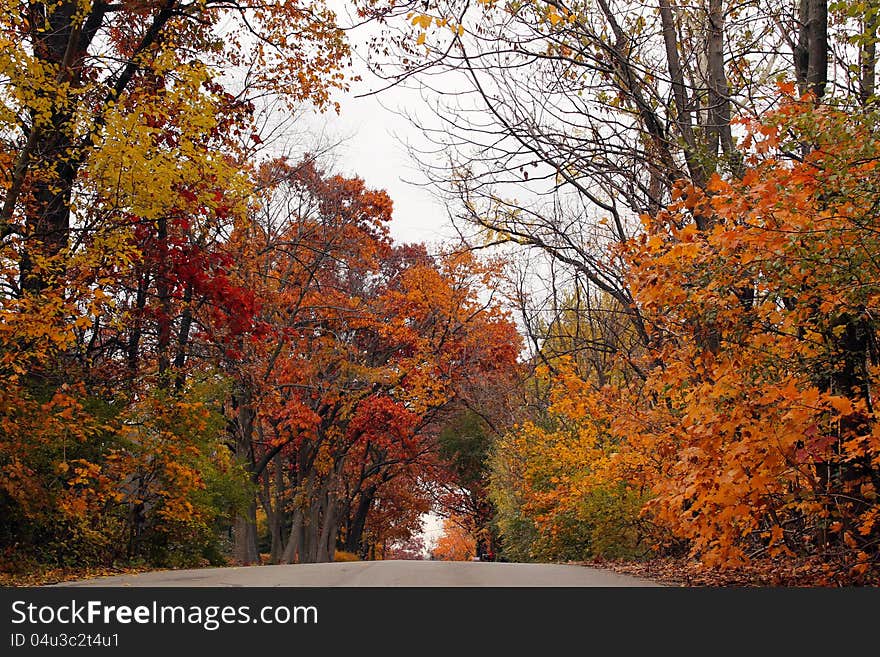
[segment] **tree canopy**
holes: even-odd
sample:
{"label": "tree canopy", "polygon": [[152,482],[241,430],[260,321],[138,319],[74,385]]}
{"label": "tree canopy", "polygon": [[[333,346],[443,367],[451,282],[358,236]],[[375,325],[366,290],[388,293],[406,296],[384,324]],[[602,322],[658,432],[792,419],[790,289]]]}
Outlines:
{"label": "tree canopy", "polygon": [[[345,9],[378,28],[365,58],[389,83],[418,85],[433,115],[412,114],[426,141],[412,153],[447,206],[461,240],[436,246],[393,241],[394,200],[353,174],[341,174],[321,152],[280,153],[271,142],[306,107],[338,111],[350,80],[348,31],[323,2],[0,1],[0,552],[4,569],[222,563],[293,563],[432,554],[442,559],[503,558],[519,560],[680,559],[717,572],[786,573],[787,581],[876,585],[880,576],[880,430],[874,406],[878,370],[878,204],[877,3],[873,1],[656,0],[354,2]],[[422,517],[429,511],[445,517],[437,545],[422,543]]]}

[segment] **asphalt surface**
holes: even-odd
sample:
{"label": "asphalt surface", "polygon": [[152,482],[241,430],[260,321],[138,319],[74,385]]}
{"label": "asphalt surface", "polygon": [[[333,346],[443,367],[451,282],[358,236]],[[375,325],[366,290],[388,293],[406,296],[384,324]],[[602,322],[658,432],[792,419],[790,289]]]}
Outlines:
{"label": "asphalt surface", "polygon": [[656,586],[660,584],[606,570],[572,565],[480,562],[404,561],[360,562],[284,565],[156,571],[146,573],[98,578],[65,583],[58,586],[165,587],[439,587],[633,587]]}

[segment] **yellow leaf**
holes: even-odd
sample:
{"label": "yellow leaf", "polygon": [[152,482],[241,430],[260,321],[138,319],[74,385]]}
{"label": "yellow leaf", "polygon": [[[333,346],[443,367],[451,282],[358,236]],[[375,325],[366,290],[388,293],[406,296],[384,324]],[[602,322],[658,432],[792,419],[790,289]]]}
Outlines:
{"label": "yellow leaf", "polygon": [[422,32],[424,33],[419,34],[418,38],[417,39],[417,44],[420,45],[424,44],[426,40],[426,33]]}
{"label": "yellow leaf", "polygon": [[413,25],[417,25],[425,29],[431,26],[433,19],[430,15],[422,14],[414,17],[411,21]]}

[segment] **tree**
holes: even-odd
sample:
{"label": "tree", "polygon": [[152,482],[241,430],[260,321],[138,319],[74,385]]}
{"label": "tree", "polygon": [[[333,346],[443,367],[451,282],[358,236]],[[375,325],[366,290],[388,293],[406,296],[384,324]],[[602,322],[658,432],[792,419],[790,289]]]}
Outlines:
{"label": "tree", "polygon": [[432,558],[447,561],[467,561],[476,555],[476,547],[477,541],[463,520],[451,517],[444,520],[443,527],[443,534],[439,537],[435,546],[432,551]]}
{"label": "tree", "polygon": [[[218,347],[203,329],[235,335],[250,330],[253,300],[227,277],[229,261],[223,247],[234,222],[242,218],[253,184],[247,160],[260,140],[253,117],[255,103],[268,96],[283,97],[290,106],[308,99],[326,107],[330,91],[344,84],[337,69],[348,51],[329,11],[291,2],[261,4],[156,2],[61,2],[4,3],[0,15],[0,78],[2,85],[0,168],[0,295],[4,435],[2,439],[4,548],[34,554],[37,559],[99,562],[148,556],[159,564],[189,550],[185,559],[194,560],[205,539],[216,540],[216,520],[237,504],[240,472],[218,448],[216,395],[223,385],[206,355]],[[226,73],[234,66],[249,66],[250,75],[234,87]],[[287,37],[291,28],[300,28],[297,43]],[[299,46],[306,42],[323,45],[317,49]]]}
{"label": "tree", "polygon": [[[379,504],[407,503],[400,516],[402,526],[413,527],[412,509],[428,510],[424,495],[402,494],[400,481],[416,484],[419,469],[432,462],[435,414],[451,401],[463,380],[507,369],[516,358],[516,332],[495,302],[479,302],[477,292],[493,271],[466,254],[430,258],[423,247],[393,247],[386,233],[392,205],[385,194],[366,189],[361,180],[324,175],[308,160],[294,167],[278,162],[263,173],[268,176],[264,203],[254,209],[258,214],[234,240],[240,245],[241,281],[264,301],[258,322],[264,327],[254,339],[235,339],[227,366],[237,382],[232,401],[237,415],[230,425],[232,445],[255,483],[269,476],[268,465],[274,461],[272,479],[264,479],[262,500],[272,525],[272,556],[281,561],[330,561],[342,527],[346,530],[344,545],[349,552],[364,552],[369,519]],[[242,518],[238,534],[239,560],[256,559],[253,505],[249,517]]]}
{"label": "tree", "polygon": [[[14,235],[21,238],[20,292],[37,292],[49,285],[50,271],[64,264],[56,261],[70,245],[71,205],[81,192],[75,185],[95,167],[101,168],[102,153],[112,157],[115,145],[138,143],[165,124],[175,98],[185,96],[191,102],[180,118],[182,144],[173,136],[167,145],[184,147],[187,136],[224,111],[248,106],[250,94],[282,93],[293,102],[309,99],[326,104],[330,87],[340,85],[335,69],[347,52],[333,21],[313,21],[313,12],[330,19],[328,11],[288,2],[239,7],[234,3],[184,3],[173,1],[119,5],[103,2],[30,3],[26,6],[10,2],[3,11],[4,56],[0,73],[7,82],[5,111],[6,155],[10,166],[0,219],[4,240]],[[250,65],[252,72],[244,95],[232,96],[217,82],[223,66]],[[264,43],[286,44],[290,28],[300,26],[305,39],[322,43],[327,48],[318,55],[297,47],[263,48]],[[139,183],[162,182],[162,168],[139,169],[149,177]],[[230,30],[223,40],[218,39],[220,29]],[[204,54],[201,60],[190,57],[193,51]]]}
{"label": "tree", "polygon": [[[812,98],[789,100],[765,123],[750,124],[751,164],[741,181],[711,180],[708,194],[691,186],[683,188],[678,201],[647,224],[647,235],[633,244],[629,254],[637,298],[660,336],[652,370],[636,405],[631,394],[612,392],[610,427],[629,446],[620,462],[650,487],[654,497],[647,509],[707,563],[734,566],[764,554],[787,559],[819,558],[828,581],[872,582],[877,572],[877,449],[873,403],[876,327],[872,318],[874,267],[871,261],[875,192],[870,172],[876,163],[875,113],[855,115],[832,108],[814,108]],[[691,216],[710,208],[717,220],[712,232],[697,231]],[[812,146],[802,162],[788,162],[783,155],[802,142]],[[754,290],[753,302],[745,308],[738,292],[749,281]],[[712,340],[707,343],[705,326],[712,324]]]}
{"label": "tree", "polygon": [[550,405],[542,414],[511,429],[494,447],[491,461],[490,494],[498,510],[496,521],[501,535],[504,554],[517,560],[582,560],[592,558],[632,558],[645,555],[654,529],[640,520],[639,513],[648,496],[646,489],[622,478],[612,467],[621,447],[619,439],[607,431],[607,416],[590,405],[592,380],[580,377],[570,363],[562,363],[553,378],[538,370],[550,392]]}

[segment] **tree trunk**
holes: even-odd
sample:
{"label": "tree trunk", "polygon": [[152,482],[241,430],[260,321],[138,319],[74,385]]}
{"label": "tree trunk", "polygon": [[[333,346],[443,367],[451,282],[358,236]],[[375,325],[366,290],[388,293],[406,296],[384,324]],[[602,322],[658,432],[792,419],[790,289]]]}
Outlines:
{"label": "tree trunk", "polygon": [[345,550],[357,554],[361,554],[362,548],[362,539],[368,515],[372,505],[376,490],[376,486],[371,486],[362,492],[345,541]]}
{"label": "tree trunk", "polygon": [[824,94],[827,81],[828,55],[828,23],[827,0],[800,0],[798,16],[799,26],[799,36],[794,55],[796,76],[801,93],[812,92],[818,102]]}
{"label": "tree trunk", "polygon": [[235,518],[233,527],[234,545],[233,557],[236,563],[243,565],[247,565],[259,563],[256,541],[256,500],[252,500],[244,514],[238,514]]}
{"label": "tree trunk", "polygon": [[[62,266],[55,258],[67,247],[70,227],[70,204],[73,186],[79,170],[72,150],[76,138],[73,123],[73,104],[62,98],[47,99],[53,106],[49,120],[41,125],[32,115],[28,144],[20,155],[3,210],[4,220],[11,218],[16,197],[21,189],[29,167],[42,173],[33,180],[32,202],[26,210],[27,222],[25,247],[21,256],[19,268],[21,293],[37,294],[47,287],[46,271],[35,272],[35,261],[47,259],[55,269]],[[34,41],[34,53],[46,72],[56,71],[59,77],[67,77],[72,87],[78,86],[75,62],[81,58],[80,41],[82,34],[74,19],[79,3],[71,0],[63,0],[49,10],[44,3],[30,3],[28,17]]]}
{"label": "tree trunk", "polygon": [[810,0],[810,11],[809,30],[810,34],[808,67],[807,72],[807,81],[818,102],[824,95],[827,81],[828,57],[828,21],[827,0]]}
{"label": "tree trunk", "polygon": [[866,42],[862,47],[860,55],[860,100],[863,105],[867,105],[871,102],[875,92],[876,52],[876,46],[878,19],[878,15],[870,15],[866,12],[863,29]]}
{"label": "tree trunk", "polygon": [[[267,486],[266,498],[271,511],[269,515],[271,538],[270,561],[274,564],[279,563],[284,549],[282,533],[282,521],[285,515],[282,508],[283,472],[283,461],[282,456],[279,452],[274,459],[274,490],[269,491]],[[268,472],[265,479],[268,484]]]}
{"label": "tree trunk", "polygon": [[133,380],[139,369],[140,349],[140,343],[142,335],[143,319],[143,311],[146,305],[146,301],[149,284],[149,277],[147,273],[138,276],[138,284],[133,314],[134,324],[128,336],[127,353],[127,361],[128,367],[132,375],[131,380]]}
{"label": "tree trunk", "polygon": [[[316,556],[316,562],[321,563],[328,562],[332,560],[331,554],[335,551],[335,543],[337,531],[336,518],[336,501],[334,496],[331,492],[327,492],[322,516],[321,531],[318,541]],[[334,547],[331,549],[331,541]]]}
{"label": "tree trunk", "polygon": [[[683,147],[685,159],[692,182],[698,187],[704,187],[708,178],[705,168],[700,162],[700,156],[695,138],[687,95],[687,88],[678,51],[679,40],[673,13],[670,5],[669,0],[659,0],[662,31],[664,41],[668,72],[673,92],[673,99],[675,107],[675,122],[684,143]],[[698,216],[695,218],[701,230],[706,229],[706,225],[699,225],[706,220]]]}
{"label": "tree trunk", "polygon": [[737,153],[731,132],[731,109],[728,83],[725,70],[724,47],[724,18],[722,0],[709,0],[709,26],[707,46],[709,75],[709,126],[712,137],[709,143],[716,154],[719,148],[726,158],[736,157]]}
{"label": "tree trunk", "polygon": [[318,562],[319,546],[322,525],[321,521],[324,504],[324,492],[322,491],[311,503],[304,533],[305,545],[306,562],[310,563],[314,563]]}
{"label": "tree trunk", "polygon": [[185,378],[184,366],[187,358],[187,349],[193,321],[193,311],[191,306],[194,290],[191,282],[186,285],[182,301],[183,309],[177,339],[177,352],[174,360],[175,378],[175,389],[179,392],[184,388]]}
{"label": "tree trunk", "polygon": [[159,250],[158,270],[156,274],[156,292],[159,305],[159,312],[157,320],[157,344],[159,389],[166,389],[170,386],[168,378],[171,361],[170,355],[172,311],[171,286],[169,281],[167,217],[163,216],[157,220],[157,243]]}
{"label": "tree trunk", "polygon": [[[237,383],[232,396],[232,404],[236,413],[235,420],[231,423],[232,427],[236,457],[244,466],[247,472],[252,473],[254,466],[253,443],[253,437],[255,414],[250,393],[242,383]],[[242,564],[258,563],[258,554],[256,544],[256,500],[252,497],[245,515],[238,514],[234,522],[234,557],[236,561]]]}
{"label": "tree trunk", "polygon": [[298,562],[302,562],[303,546],[302,542],[303,538],[303,515],[302,510],[297,508],[293,513],[291,527],[288,542],[280,558],[280,563],[287,564]]}

